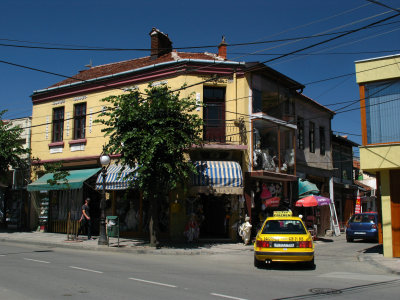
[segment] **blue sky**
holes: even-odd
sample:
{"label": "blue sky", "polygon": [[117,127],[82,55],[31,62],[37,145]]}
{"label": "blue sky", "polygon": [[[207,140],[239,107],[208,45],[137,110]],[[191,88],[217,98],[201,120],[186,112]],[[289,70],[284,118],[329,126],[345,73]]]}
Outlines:
{"label": "blue sky", "polygon": [[[68,1],[48,0],[1,0],[0,5],[0,45],[0,71],[1,77],[0,110],[7,109],[6,118],[17,118],[31,115],[32,107],[30,95],[33,91],[45,88],[63,79],[59,77],[13,66],[4,62],[22,65],[68,76],[75,74],[91,61],[97,65],[140,57],[149,55],[148,51],[101,52],[97,51],[58,51],[8,47],[3,44],[54,47],[68,47],[64,45],[116,48],[150,48],[149,32],[153,26],[170,35],[174,47],[218,45],[223,34],[229,44],[294,38],[352,30],[396,14],[387,8],[362,0],[349,0],[324,1],[316,0],[246,1],[226,0],[214,1],[171,1],[73,0]],[[361,31],[322,45],[267,63],[271,67],[305,85],[304,94],[335,111],[347,104],[334,105],[330,104],[345,102],[350,103],[360,98],[354,74],[318,83],[313,82],[333,77],[354,73],[354,62],[363,59],[400,53],[400,16],[371,29]],[[328,39],[338,34],[293,41],[267,43],[228,48],[228,59],[243,61],[265,61]],[[361,144],[359,103],[345,109],[357,109],[349,112],[337,114],[332,121],[332,130],[348,133],[351,139]],[[392,7],[399,5],[398,0],[380,1]],[[216,48],[185,50],[199,52],[203,51],[216,52]]]}

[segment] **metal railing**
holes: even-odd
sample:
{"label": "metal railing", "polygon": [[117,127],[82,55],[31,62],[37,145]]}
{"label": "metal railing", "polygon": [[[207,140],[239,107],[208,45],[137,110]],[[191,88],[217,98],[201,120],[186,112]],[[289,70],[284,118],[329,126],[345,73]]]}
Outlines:
{"label": "metal railing", "polygon": [[219,127],[215,126],[211,126],[203,125],[203,141],[207,143],[221,143],[225,144],[246,145],[247,143],[247,130],[245,125],[244,120],[237,120],[239,121],[225,122],[224,126]]}

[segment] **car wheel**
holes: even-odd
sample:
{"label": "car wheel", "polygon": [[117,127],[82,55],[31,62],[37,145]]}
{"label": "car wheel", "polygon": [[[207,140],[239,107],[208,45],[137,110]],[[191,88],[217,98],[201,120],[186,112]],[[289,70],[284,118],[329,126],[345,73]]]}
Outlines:
{"label": "car wheel", "polygon": [[306,263],[306,265],[309,269],[314,270],[315,270],[316,266],[315,264],[314,257],[312,257],[314,258],[310,261]]}
{"label": "car wheel", "polygon": [[261,268],[263,266],[263,262],[260,261],[255,258],[257,257],[254,257],[254,266],[257,268]]}
{"label": "car wheel", "polygon": [[351,243],[352,241],[353,243],[353,238],[346,237],[348,238],[346,238],[347,242]]}

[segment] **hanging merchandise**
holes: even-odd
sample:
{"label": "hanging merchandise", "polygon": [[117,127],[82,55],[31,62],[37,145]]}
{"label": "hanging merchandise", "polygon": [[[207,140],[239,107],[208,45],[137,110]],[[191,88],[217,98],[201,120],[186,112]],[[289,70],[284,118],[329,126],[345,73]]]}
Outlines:
{"label": "hanging merchandise", "polygon": [[260,197],[263,201],[264,200],[268,199],[272,197],[272,195],[266,184],[264,183],[262,186],[262,191]]}

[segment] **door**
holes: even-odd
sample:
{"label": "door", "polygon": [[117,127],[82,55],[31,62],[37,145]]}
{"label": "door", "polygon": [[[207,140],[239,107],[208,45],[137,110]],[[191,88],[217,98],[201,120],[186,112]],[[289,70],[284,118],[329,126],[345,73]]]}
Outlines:
{"label": "door", "polygon": [[229,219],[226,218],[227,214],[226,209],[227,200],[222,196],[207,195],[202,195],[201,199],[204,217],[204,219],[200,225],[200,238],[229,238]]}
{"label": "door", "polygon": [[400,185],[398,184],[400,180],[400,170],[390,170],[390,187],[391,209],[391,213],[392,233],[392,237],[393,257],[400,257],[400,217],[399,219],[400,213]]}
{"label": "door", "polygon": [[203,111],[204,129],[203,133],[203,137],[205,141],[214,142],[225,142],[225,88],[215,87],[204,87],[203,102],[205,106]]}

